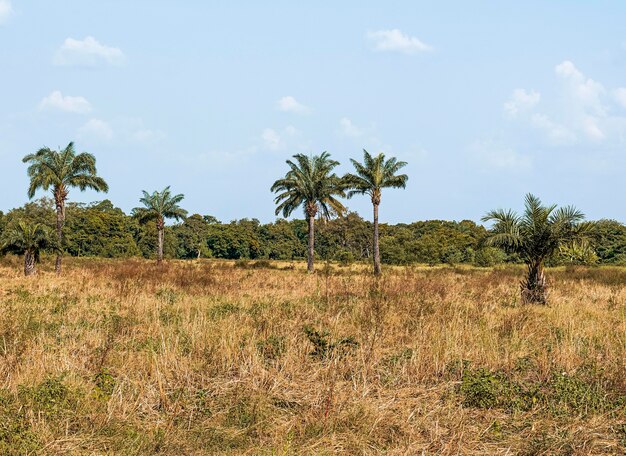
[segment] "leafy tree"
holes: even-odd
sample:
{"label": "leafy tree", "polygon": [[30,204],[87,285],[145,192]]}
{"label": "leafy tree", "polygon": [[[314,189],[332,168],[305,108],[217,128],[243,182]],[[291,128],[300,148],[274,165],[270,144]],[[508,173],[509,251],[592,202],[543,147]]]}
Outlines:
{"label": "leafy tree", "polygon": [[210,251],[207,245],[207,241],[210,224],[205,218],[198,214],[194,214],[184,220],[184,222],[176,227],[174,231],[178,239],[178,248],[177,257],[182,258],[195,258],[199,259],[201,256],[210,257]]}
{"label": "leafy tree", "polygon": [[29,223],[23,220],[19,220],[14,223],[10,224],[4,232],[2,238],[2,250],[4,253],[9,252],[17,254],[24,254],[24,276],[30,276],[36,272],[36,268],[35,264],[40,261],[40,251],[46,249],[54,247],[55,245],[49,228],[39,223]]}
{"label": "leafy tree", "polygon": [[139,200],[145,207],[138,207],[133,209],[133,215],[141,222],[153,221],[156,223],[157,237],[157,264],[161,264],[163,259],[165,219],[172,218],[178,220],[184,219],[188,213],[178,205],[184,198],[184,194],[172,195],[169,185],[162,192],[155,191],[151,194],[143,190],[143,197]]}
{"label": "leafy tree", "polygon": [[592,229],[592,224],[584,222],[584,214],[571,205],[559,208],[555,205],[543,206],[539,198],[531,194],[527,194],[525,200],[525,210],[521,216],[510,210],[495,210],[488,213],[482,218],[483,222],[494,222],[490,235],[485,241],[487,245],[500,246],[510,251],[518,254],[528,267],[527,279],[521,283],[522,302],[547,304],[547,287],[544,270],[545,261],[559,250],[563,246],[585,239]]}
{"label": "leafy tree", "polygon": [[600,220],[594,224],[593,230],[591,234],[591,242],[593,247],[599,258],[600,262],[609,264],[626,265],[626,226],[621,223],[614,220]]}
{"label": "leafy tree", "polygon": [[73,142],[70,142],[66,148],[58,151],[46,147],[39,149],[36,153],[26,155],[23,159],[23,163],[30,163],[27,171],[30,181],[28,196],[32,199],[38,189],[47,190],[52,189],[56,210],[56,229],[59,248],[55,264],[55,270],[58,275],[61,271],[63,240],[63,226],[65,222],[65,206],[70,188],[76,187],[83,191],[87,189],[108,192],[108,185],[102,178],[97,175],[96,160],[93,155],[85,152],[76,155]]}
{"label": "leafy tree", "polygon": [[332,213],[341,214],[345,213],[345,206],[335,197],[345,197],[345,182],[332,171],[340,163],[330,159],[330,154],[324,151],[321,155],[309,156],[302,154],[293,155],[295,162],[291,160],[285,161],[290,168],[285,177],[276,181],[271,187],[271,191],[278,194],[275,199],[277,206],[275,213],[288,217],[297,207],[303,207],[308,224],[308,236],[307,269],[310,274],[314,271],[315,217],[320,211],[322,216],[328,219]]}
{"label": "leafy tree", "polygon": [[408,178],[406,174],[398,174],[396,173],[408,163],[399,161],[394,157],[386,160],[383,152],[373,158],[366,150],[363,150],[364,154],[363,164],[353,159],[351,161],[356,171],[356,174],[346,174],[345,179],[351,190],[347,193],[348,198],[358,194],[366,194],[370,196],[373,207],[373,244],[374,274],[381,274],[381,266],[379,240],[379,208],[383,188],[405,188]]}
{"label": "leafy tree", "polygon": [[67,252],[71,255],[78,256],[119,257],[128,257],[140,255],[134,235],[139,228],[136,220],[126,215],[121,209],[117,208],[108,200],[87,205],[71,203],[67,205],[68,220],[66,225],[67,231],[64,235]]}

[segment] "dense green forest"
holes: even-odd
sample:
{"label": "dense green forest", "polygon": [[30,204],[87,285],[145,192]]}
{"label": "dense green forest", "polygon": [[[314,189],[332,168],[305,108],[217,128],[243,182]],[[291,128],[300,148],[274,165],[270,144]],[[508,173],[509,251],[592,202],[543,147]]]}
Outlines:
{"label": "dense green forest", "polygon": [[[167,226],[164,249],[166,257],[186,259],[198,258],[300,260],[306,258],[307,242],[307,221],[278,219],[273,223],[263,224],[255,219],[244,219],[224,223],[209,215],[193,214],[180,223]],[[483,245],[489,232],[483,226],[467,220],[458,222],[452,221],[430,220],[397,225],[380,224],[382,262],[386,264],[473,264],[479,266],[488,266],[506,262],[517,262],[517,258],[498,248]],[[66,223],[63,229],[66,254],[73,256],[93,256],[115,258],[139,256],[154,258],[157,244],[155,222],[140,223],[138,219],[123,212],[108,200],[88,204],[68,203],[66,210]],[[370,261],[372,254],[372,224],[353,212],[349,212],[345,216],[326,221],[321,220],[316,226],[315,254],[318,259],[349,263],[357,261]],[[590,249],[569,249],[560,251],[558,256],[550,259],[549,264],[588,263],[626,265],[626,226],[613,220],[601,220],[594,224]],[[56,220],[54,202],[48,198],[42,198],[0,215],[0,230],[4,229],[11,220],[26,218],[53,228]]]}

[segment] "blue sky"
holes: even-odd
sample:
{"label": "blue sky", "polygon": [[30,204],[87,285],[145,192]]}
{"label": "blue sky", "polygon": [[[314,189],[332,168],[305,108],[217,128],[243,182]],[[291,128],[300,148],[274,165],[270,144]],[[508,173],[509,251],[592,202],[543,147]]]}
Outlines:
{"label": "blue sky", "polygon": [[[71,201],[90,201],[108,198],[126,211],[137,205],[143,189],[150,191],[171,185],[174,192],[185,194],[184,206],[191,212],[211,214],[225,221],[246,217],[269,221],[275,218],[271,183],[286,171],[285,160],[295,153],[318,153],[325,150],[342,163],[341,172],[350,171],[349,158],[360,158],[362,148],[407,160],[408,188],[384,192],[380,219],[393,222],[433,219],[479,219],[489,208],[521,206],[524,193],[533,192],[549,203],[575,204],[591,218],[614,218],[626,222],[626,203],[622,203],[626,157],[626,5],[622,1],[428,2],[323,1],[311,3],[284,1],[88,1],[0,0],[0,157],[3,169],[1,210],[6,210],[26,202],[27,176],[20,158],[44,145],[56,148],[74,140],[78,148],[96,154],[100,174],[110,183],[108,196],[71,191]],[[354,198],[348,206],[369,218],[370,202],[365,198]]]}

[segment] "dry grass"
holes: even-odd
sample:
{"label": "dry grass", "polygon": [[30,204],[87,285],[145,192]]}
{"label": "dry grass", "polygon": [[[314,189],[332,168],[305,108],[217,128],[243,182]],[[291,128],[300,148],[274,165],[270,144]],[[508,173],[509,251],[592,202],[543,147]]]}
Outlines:
{"label": "dry grass", "polygon": [[361,267],[332,266],[311,276],[289,263],[170,262],[159,268],[147,261],[68,260],[64,276],[57,279],[47,267],[34,279],[22,278],[17,259],[6,259],[0,267],[0,454],[9,454],[399,454],[568,454],[623,454],[626,447],[626,297],[624,269],[552,270],[551,307],[526,307],[519,305],[518,284],[522,269],[420,268],[391,268],[378,282]]}

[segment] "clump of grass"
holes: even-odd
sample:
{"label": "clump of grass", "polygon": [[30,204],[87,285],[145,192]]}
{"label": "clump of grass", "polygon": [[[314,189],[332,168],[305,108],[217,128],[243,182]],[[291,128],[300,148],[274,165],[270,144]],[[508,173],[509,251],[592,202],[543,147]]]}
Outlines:
{"label": "clump of grass", "polygon": [[313,345],[313,349],[310,353],[310,356],[320,360],[325,360],[333,357],[340,358],[352,353],[359,344],[353,336],[350,336],[334,340],[331,339],[329,331],[318,331],[309,325],[305,325],[303,330],[309,341]]}

